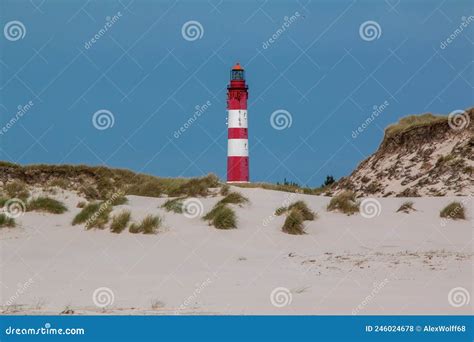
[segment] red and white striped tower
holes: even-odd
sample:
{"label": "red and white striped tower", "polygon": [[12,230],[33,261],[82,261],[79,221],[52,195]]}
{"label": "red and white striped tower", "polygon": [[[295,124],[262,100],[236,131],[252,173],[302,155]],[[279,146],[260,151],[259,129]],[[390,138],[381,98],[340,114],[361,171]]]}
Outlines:
{"label": "red and white striped tower", "polygon": [[227,170],[227,183],[240,183],[249,182],[249,165],[248,142],[248,127],[247,110],[248,88],[245,82],[245,75],[244,70],[238,62],[231,70],[230,79],[230,83],[228,87],[227,98],[228,122],[228,147]]}

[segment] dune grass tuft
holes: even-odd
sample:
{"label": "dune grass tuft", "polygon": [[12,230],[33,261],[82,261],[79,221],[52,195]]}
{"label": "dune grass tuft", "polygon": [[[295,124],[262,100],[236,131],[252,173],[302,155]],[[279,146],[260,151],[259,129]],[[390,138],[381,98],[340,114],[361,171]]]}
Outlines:
{"label": "dune grass tuft", "polygon": [[286,218],[282,228],[282,231],[289,234],[294,235],[301,235],[305,234],[304,229],[304,224],[303,226],[304,218],[303,214],[300,209],[294,208],[289,211],[289,213]]}
{"label": "dune grass tuft", "polygon": [[223,196],[227,196],[229,194],[230,190],[230,186],[228,184],[224,184],[221,186],[220,193]]}
{"label": "dune grass tuft", "polygon": [[128,203],[128,199],[124,196],[117,196],[119,197],[115,197],[111,198],[110,202],[112,206],[114,206],[123,205]]}
{"label": "dune grass tuft", "polygon": [[132,223],[129,228],[129,232],[134,234],[138,233],[149,234],[155,234],[157,233],[157,229],[161,226],[162,222],[162,218],[158,216],[148,215],[138,224],[136,223]]}
{"label": "dune grass tuft", "polygon": [[180,197],[179,198],[171,199],[167,200],[161,207],[165,209],[166,211],[170,212],[179,213],[179,214],[183,213],[183,202],[184,198]]}
{"label": "dune grass tuft", "polygon": [[30,194],[28,188],[27,184],[23,182],[18,180],[15,180],[8,183],[4,186],[4,189],[9,198],[18,198],[24,201],[28,198]]}
{"label": "dune grass tuft", "polygon": [[220,229],[229,229],[236,228],[237,226],[237,222],[236,215],[234,210],[224,205],[223,205],[216,211],[214,216],[211,221],[212,225],[214,225],[215,228]]}
{"label": "dune grass tuft", "polygon": [[218,211],[222,209],[225,205],[221,203],[218,202],[209,212],[202,217],[203,220],[211,220],[214,218]]}
{"label": "dune grass tuft", "polygon": [[298,209],[301,213],[303,215],[303,219],[306,220],[312,221],[316,218],[316,214],[307,206],[306,202],[305,202],[301,200],[295,202],[291,204],[287,207],[282,207],[284,206],[277,208],[274,212],[276,216],[281,216],[282,214],[290,212],[293,209]]}
{"label": "dune grass tuft", "polygon": [[121,233],[127,226],[131,218],[131,212],[128,210],[124,210],[112,218],[112,222],[110,228],[111,232],[116,233]]}
{"label": "dune grass tuft", "polygon": [[403,203],[397,211],[397,212],[410,213],[410,211],[414,211],[416,210],[413,206],[414,203],[411,201],[407,201]]}
{"label": "dune grass tuft", "polygon": [[94,202],[86,205],[74,218],[72,224],[73,225],[85,223],[87,229],[96,228],[104,228],[109,220],[109,215],[112,210],[111,206],[104,204],[104,202]]}
{"label": "dune grass tuft", "polygon": [[218,229],[231,229],[237,227],[237,220],[236,215],[234,210],[230,208],[224,203],[218,202],[202,219],[210,222],[208,223]]}
{"label": "dune grass tuft", "polygon": [[248,198],[237,192],[229,192],[224,198],[219,201],[220,204],[236,204],[241,205],[245,204],[249,202]]}
{"label": "dune grass tuft", "polygon": [[56,214],[61,214],[67,211],[67,207],[61,202],[52,198],[48,197],[41,196],[30,200],[27,204],[27,211],[35,211],[51,213]]}
{"label": "dune grass tuft", "polygon": [[459,219],[464,219],[466,218],[465,214],[465,210],[463,204],[459,202],[452,202],[440,211],[440,217],[445,218],[456,220]]}
{"label": "dune grass tuft", "polygon": [[0,228],[7,227],[8,227],[12,228],[16,226],[16,223],[14,219],[9,217],[5,214],[4,213],[0,213]]}
{"label": "dune grass tuft", "polygon": [[447,116],[438,116],[427,113],[429,114],[417,115],[412,115],[405,117],[401,118],[398,123],[390,125],[385,129],[386,136],[388,136],[408,130],[412,128],[417,127],[428,125],[436,122],[440,122],[447,121]]}
{"label": "dune grass tuft", "polygon": [[359,212],[359,205],[356,200],[354,192],[350,191],[344,191],[339,194],[333,197],[327,207],[327,211],[339,211],[348,215],[351,215],[355,213]]}

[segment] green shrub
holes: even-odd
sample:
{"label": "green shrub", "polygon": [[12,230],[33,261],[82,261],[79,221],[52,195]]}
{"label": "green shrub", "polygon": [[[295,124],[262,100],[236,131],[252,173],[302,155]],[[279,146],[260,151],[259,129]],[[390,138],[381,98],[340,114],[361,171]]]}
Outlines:
{"label": "green shrub", "polygon": [[286,218],[282,228],[282,231],[289,234],[294,235],[300,235],[305,234],[303,225],[304,217],[302,213],[299,209],[295,208],[289,212],[289,213]]}
{"label": "green shrub", "polygon": [[228,184],[224,184],[221,186],[220,193],[223,196],[227,196],[230,192],[230,186]]}
{"label": "green shrub", "polygon": [[231,192],[218,202],[220,203],[223,204],[240,204],[238,205],[244,204],[249,202],[248,198],[237,192]]}
{"label": "green shrub", "polygon": [[275,214],[276,216],[280,216],[287,212],[288,208],[283,206],[281,207],[280,207],[275,210]]}
{"label": "green shrub", "polygon": [[124,196],[120,196],[116,197],[112,197],[110,201],[110,202],[112,206],[124,205],[124,204],[128,203],[128,199]]}
{"label": "green shrub", "polygon": [[8,198],[4,197],[0,197],[0,207],[3,207],[8,200]]}
{"label": "green shrub", "polygon": [[218,202],[204,217],[203,215],[203,220],[207,220],[212,225],[219,229],[227,229],[236,228],[237,224],[236,213],[224,203]]}
{"label": "green shrub", "polygon": [[227,229],[236,228],[237,223],[236,216],[234,210],[224,205],[220,206],[219,210],[216,211],[214,216],[211,221],[211,223],[215,228],[220,229]]}
{"label": "green shrub", "polygon": [[413,202],[411,201],[407,201],[403,203],[397,211],[398,212],[409,213],[411,211],[415,211],[415,210],[413,206]]}
{"label": "green shrub", "polygon": [[4,188],[5,191],[10,198],[18,198],[24,201],[29,197],[29,192],[26,183],[25,183],[21,181],[15,180],[6,184]]}
{"label": "green shrub", "polygon": [[303,201],[298,201],[288,206],[288,210],[297,209],[299,210],[303,217],[303,220],[307,220],[312,221],[314,220],[316,216],[314,212],[308,208],[307,204]]}
{"label": "green shrub", "polygon": [[465,210],[463,204],[459,202],[452,202],[440,211],[440,217],[457,220],[455,219],[464,219],[466,218],[465,214]]}
{"label": "green shrub", "polygon": [[10,227],[12,228],[16,226],[15,220],[14,219],[9,217],[5,214],[4,213],[0,213],[0,228],[6,227]]}
{"label": "green shrub", "polygon": [[96,188],[94,186],[90,185],[86,185],[79,188],[79,193],[83,195],[89,200],[95,200],[100,199],[100,195]]}
{"label": "green shrub", "polygon": [[112,210],[111,206],[106,204],[103,202],[93,202],[85,206],[75,217],[72,223],[73,225],[85,223],[87,229],[94,228],[103,228],[107,223],[109,219],[109,215]]}
{"label": "green shrub", "polygon": [[161,207],[165,209],[166,211],[171,212],[169,211],[176,213],[183,213],[183,198],[176,198],[174,199],[170,199],[165,202]]}
{"label": "green shrub", "polygon": [[69,188],[69,184],[68,180],[64,179],[57,178],[52,180],[49,183],[49,185],[53,187],[55,186],[61,188],[65,190],[68,190]]}
{"label": "green shrub", "polygon": [[161,226],[162,222],[162,219],[158,216],[148,215],[142,220],[140,224],[132,223],[129,228],[129,232],[132,233],[155,234],[157,233],[157,229]]}
{"label": "green shrub", "polygon": [[350,191],[344,191],[339,194],[335,196],[331,199],[329,204],[327,207],[327,211],[339,211],[348,215],[355,214],[353,213],[359,212],[359,205],[356,201],[354,192]]}
{"label": "green shrub", "polygon": [[125,210],[118,214],[113,217],[112,222],[110,228],[111,231],[115,233],[121,233],[127,226],[131,218],[131,213],[129,210]]}
{"label": "green shrub", "polygon": [[130,187],[127,193],[131,195],[143,196],[148,197],[160,197],[164,192],[164,185],[157,181],[155,181],[150,180],[145,182],[136,184]]}
{"label": "green shrub", "polygon": [[219,202],[207,213],[207,214],[203,216],[203,220],[212,220],[218,212],[220,210],[224,207],[225,207],[225,205]]}
{"label": "green shrub", "polygon": [[61,202],[52,198],[48,197],[41,196],[31,200],[27,204],[27,211],[35,211],[46,212],[56,214],[61,214],[67,211],[66,206]]}

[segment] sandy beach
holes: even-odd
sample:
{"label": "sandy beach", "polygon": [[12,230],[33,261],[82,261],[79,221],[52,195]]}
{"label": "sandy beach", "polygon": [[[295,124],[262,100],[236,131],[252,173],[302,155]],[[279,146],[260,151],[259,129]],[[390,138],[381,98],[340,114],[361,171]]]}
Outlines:
{"label": "sandy beach", "polygon": [[[375,217],[367,218],[357,214],[350,216],[325,210],[330,198],[258,189],[234,188],[250,199],[250,204],[241,207],[233,205],[238,216],[238,229],[219,230],[210,226],[197,215],[186,215],[167,212],[159,207],[167,199],[127,196],[128,204],[114,207],[114,213],[126,208],[131,210],[134,222],[151,213],[163,216],[164,225],[156,235],[131,234],[127,231],[117,235],[106,229],[85,230],[83,225],[71,226],[71,220],[81,210],[75,206],[81,199],[74,193],[60,190],[54,197],[63,201],[69,209],[65,214],[57,215],[29,212],[17,219],[18,227],[0,230],[1,267],[1,301],[3,314],[188,314],[317,314],[395,314],[446,314],[451,315],[472,314],[472,304],[457,306],[452,297],[457,287],[473,292],[472,256],[473,252],[472,198],[457,197],[465,203],[467,220],[448,220],[439,218],[439,211],[455,197],[412,198],[416,210],[408,214],[395,212],[407,198],[376,198],[379,205]],[[292,236],[280,231],[285,217],[272,214],[276,208],[302,198],[319,217],[314,221],[305,221],[306,235]],[[197,214],[205,214],[222,196],[197,199]]]}

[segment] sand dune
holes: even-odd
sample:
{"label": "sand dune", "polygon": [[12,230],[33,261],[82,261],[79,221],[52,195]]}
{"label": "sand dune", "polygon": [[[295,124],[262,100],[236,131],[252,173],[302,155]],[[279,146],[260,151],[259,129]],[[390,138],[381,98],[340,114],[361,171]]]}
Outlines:
{"label": "sand dune", "polygon": [[[473,252],[472,199],[465,198],[468,220],[455,221],[439,219],[439,212],[453,197],[412,198],[416,211],[409,214],[395,212],[406,199],[398,198],[378,198],[381,210],[375,218],[364,218],[359,214],[350,216],[325,210],[330,198],[257,189],[235,189],[250,198],[250,204],[242,207],[234,206],[238,217],[238,229],[224,231],[213,228],[198,217],[188,218],[181,214],[169,213],[158,207],[167,199],[128,196],[128,204],[114,207],[114,212],[129,208],[135,221],[150,213],[159,214],[164,218],[164,226],[156,235],[115,234],[107,230],[85,230],[83,226],[71,226],[72,219],[79,211],[76,205],[81,199],[74,193],[64,192],[55,196],[65,202],[70,210],[66,214],[56,215],[28,212],[18,219],[19,227],[0,230],[1,265],[1,301],[3,313],[57,314],[61,312],[80,314],[397,314],[472,314],[472,304],[456,307],[447,298],[452,289],[463,288],[472,294],[473,286],[472,256]],[[285,217],[272,215],[275,209],[283,205],[288,198],[292,201],[303,198],[318,215],[316,221],[305,221],[306,235],[294,236],[280,232]],[[219,200],[218,196],[200,199],[205,213]]]}

